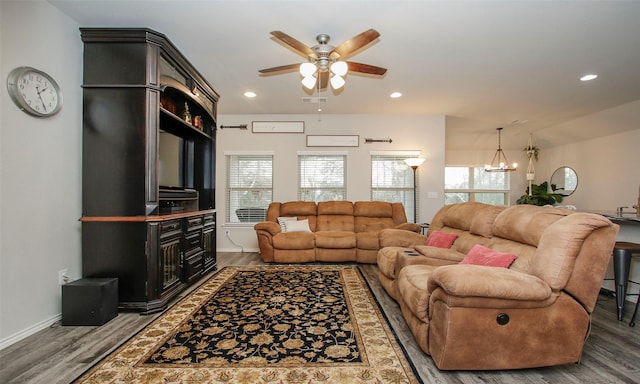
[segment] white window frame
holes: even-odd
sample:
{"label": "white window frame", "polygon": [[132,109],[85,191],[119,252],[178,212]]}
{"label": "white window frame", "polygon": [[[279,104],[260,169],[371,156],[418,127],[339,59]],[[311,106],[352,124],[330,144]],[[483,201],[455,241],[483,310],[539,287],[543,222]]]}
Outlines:
{"label": "white window frame", "polygon": [[[387,201],[390,202],[399,202],[403,204],[408,222],[418,222],[414,215],[414,203],[416,207],[415,211],[419,217],[420,199],[419,176],[416,172],[415,179],[415,191],[416,201],[414,201],[413,169],[404,163],[404,159],[409,158],[417,158],[421,156],[421,151],[414,151],[407,150],[403,151],[370,151],[370,174],[371,178],[370,185],[371,190],[370,195],[371,200],[386,201],[374,196],[376,191],[395,191],[401,194],[405,193],[405,200],[397,201]],[[374,158],[387,158],[391,161],[397,161],[399,167],[403,167],[404,177],[409,180],[404,186],[381,187],[376,181],[374,177]]]}
{"label": "white window frame", "polygon": [[[470,165],[472,166],[462,165],[447,165],[445,168],[445,187],[444,192],[445,204],[453,204],[452,202],[447,203],[447,194],[458,193],[466,193],[469,197],[468,201],[473,202],[478,201],[477,195],[485,193],[498,194],[503,194],[504,198],[504,206],[510,206],[510,172],[501,173],[505,176],[505,189],[474,188],[475,169],[484,172],[484,166]],[[447,188],[446,173],[446,168],[468,168],[468,188]]]}
{"label": "white window frame", "polygon": [[[300,151],[297,153],[298,157],[298,199],[301,201],[312,201],[317,202],[325,200],[317,197],[312,200],[307,199],[308,192],[314,191],[319,192],[315,194],[317,195],[321,194],[321,191],[330,192],[335,191],[342,195],[340,199],[331,199],[334,200],[347,200],[347,162],[348,152],[340,151]],[[302,163],[304,159],[308,157],[316,157],[321,158],[323,157],[342,158],[343,166],[342,165],[341,185],[327,186],[309,186],[305,181],[305,168]]]}
{"label": "white window frame", "polygon": [[[274,158],[274,151],[224,151],[226,162],[226,201],[225,223],[241,225],[251,225],[257,221],[262,221],[257,219],[250,220],[255,217],[255,211],[248,214],[249,221],[243,221],[236,216],[234,202],[232,196],[236,191],[253,191],[260,194],[266,192],[271,195],[271,201],[265,202],[266,206],[257,208],[264,208],[266,213],[269,203],[273,202]],[[233,180],[234,176],[231,168],[234,160],[239,157],[245,157],[250,158],[255,157],[255,160],[262,158],[266,159],[270,157],[271,163],[271,186],[250,187],[240,186],[239,180]]]}

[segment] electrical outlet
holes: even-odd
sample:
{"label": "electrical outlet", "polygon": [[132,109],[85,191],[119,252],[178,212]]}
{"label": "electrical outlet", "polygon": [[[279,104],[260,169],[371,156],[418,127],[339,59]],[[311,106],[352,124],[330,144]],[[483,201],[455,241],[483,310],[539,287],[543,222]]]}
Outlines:
{"label": "electrical outlet", "polygon": [[67,276],[68,271],[67,269],[63,269],[63,270],[58,271],[58,279],[59,285],[62,285],[66,283],[66,279],[68,279],[68,274]]}

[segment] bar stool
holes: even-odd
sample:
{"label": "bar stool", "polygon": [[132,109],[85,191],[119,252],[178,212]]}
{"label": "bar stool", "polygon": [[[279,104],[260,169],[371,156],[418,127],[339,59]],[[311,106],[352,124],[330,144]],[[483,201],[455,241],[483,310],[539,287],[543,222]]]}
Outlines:
{"label": "bar stool", "polygon": [[640,302],[640,291],[639,289],[638,298],[635,306],[634,313],[630,321],[629,326],[634,327],[635,327],[636,318],[638,314],[638,309]]}
{"label": "bar stool", "polygon": [[[619,321],[623,320],[624,310],[624,305],[627,289],[631,259],[633,254],[640,254],[640,244],[627,242],[616,242],[613,251],[614,276],[617,308],[617,316]],[[640,300],[640,295],[638,299]]]}

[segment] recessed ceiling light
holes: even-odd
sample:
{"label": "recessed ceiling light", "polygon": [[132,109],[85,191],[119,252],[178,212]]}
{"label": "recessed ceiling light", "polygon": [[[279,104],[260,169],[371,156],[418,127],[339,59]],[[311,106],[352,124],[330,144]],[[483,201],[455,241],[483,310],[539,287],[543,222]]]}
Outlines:
{"label": "recessed ceiling light", "polygon": [[402,93],[398,92],[394,92],[390,94],[390,98],[398,98],[402,96]]}
{"label": "recessed ceiling light", "polygon": [[248,98],[254,98],[258,95],[256,93],[251,91],[248,91],[244,93],[244,96]]}
{"label": "recessed ceiling light", "polygon": [[582,81],[589,81],[597,78],[599,76],[595,74],[588,74],[583,76],[579,79]]}

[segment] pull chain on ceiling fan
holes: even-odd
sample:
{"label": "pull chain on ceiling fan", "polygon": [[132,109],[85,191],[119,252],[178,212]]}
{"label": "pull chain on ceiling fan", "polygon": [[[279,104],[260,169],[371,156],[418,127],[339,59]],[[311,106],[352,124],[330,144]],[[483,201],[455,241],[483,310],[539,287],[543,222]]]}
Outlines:
{"label": "pull chain on ceiling fan", "polygon": [[301,64],[292,64],[264,69],[258,71],[264,75],[279,74],[297,69],[303,77],[302,84],[308,89],[313,89],[317,86],[318,90],[327,88],[329,82],[334,89],[340,89],[345,83],[344,76],[349,72],[353,72],[379,76],[383,76],[388,69],[366,64],[353,62],[345,60],[377,39],[381,36],[377,31],[370,29],[348,40],[336,47],[328,44],[330,36],[326,34],[321,34],[316,37],[317,45],[309,47],[296,39],[280,31],[271,32],[274,38],[285,45],[291,48],[297,53],[306,58],[309,61]]}

